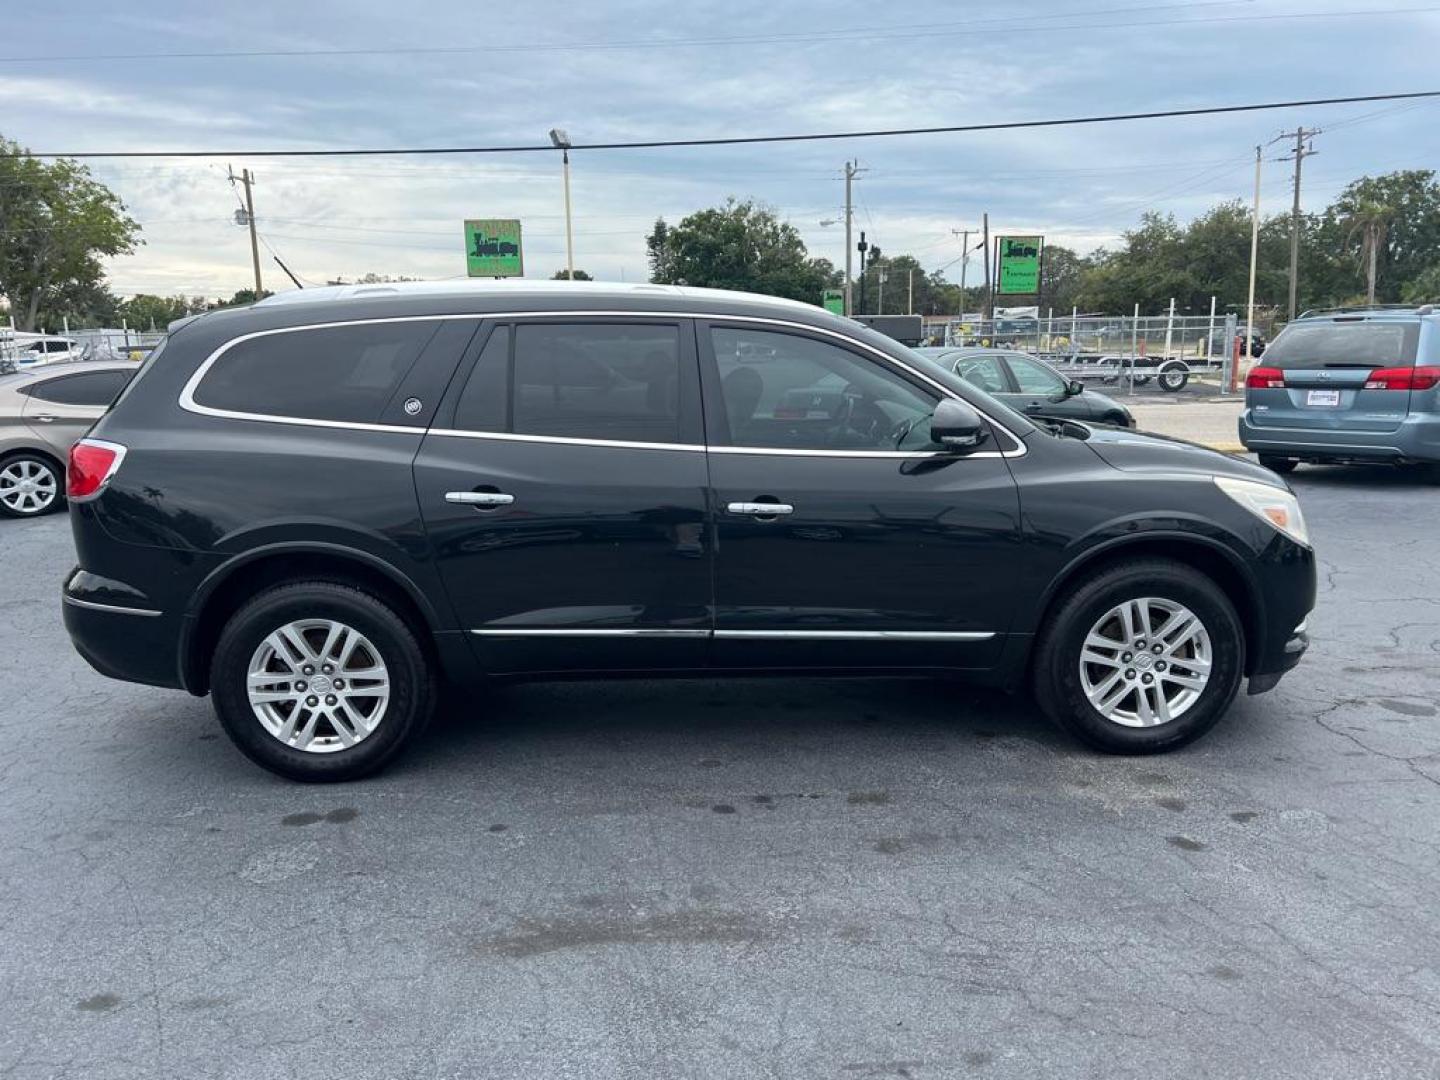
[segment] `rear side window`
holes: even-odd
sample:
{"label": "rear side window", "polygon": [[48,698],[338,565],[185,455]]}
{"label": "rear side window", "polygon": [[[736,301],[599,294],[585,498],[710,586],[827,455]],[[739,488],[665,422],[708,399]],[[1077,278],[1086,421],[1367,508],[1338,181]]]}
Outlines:
{"label": "rear side window", "polygon": [[48,380],[32,386],[27,393],[32,398],[58,404],[101,407],[110,405],[127,383],[132,373],[125,371],[109,371],[79,374]]}
{"label": "rear side window", "polygon": [[522,434],[643,442],[678,443],[680,428],[678,399],[681,357],[679,327],[672,325],[612,324],[576,324],[519,325],[515,328],[511,378],[512,432]]}
{"label": "rear side window", "polygon": [[207,371],[192,395],[196,405],[239,413],[356,423],[374,423],[440,324],[436,321],[409,321],[300,329],[269,334],[243,341],[224,352]]}
{"label": "rear side window", "polygon": [[1335,368],[1355,367],[1370,368],[1414,366],[1419,322],[1385,321],[1327,321],[1293,323],[1282,332],[1263,354],[1261,361],[1265,366],[1282,369]]}

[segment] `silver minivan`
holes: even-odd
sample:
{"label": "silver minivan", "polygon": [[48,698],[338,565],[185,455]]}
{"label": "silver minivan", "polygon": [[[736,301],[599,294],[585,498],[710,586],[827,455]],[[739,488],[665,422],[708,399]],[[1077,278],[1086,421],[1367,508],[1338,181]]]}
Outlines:
{"label": "silver minivan", "polygon": [[1275,472],[1291,472],[1299,462],[1332,463],[1440,463],[1440,318],[1432,305],[1395,307],[1374,307],[1307,312],[1284,329],[1246,378],[1245,408],[1239,420],[1239,441]]}

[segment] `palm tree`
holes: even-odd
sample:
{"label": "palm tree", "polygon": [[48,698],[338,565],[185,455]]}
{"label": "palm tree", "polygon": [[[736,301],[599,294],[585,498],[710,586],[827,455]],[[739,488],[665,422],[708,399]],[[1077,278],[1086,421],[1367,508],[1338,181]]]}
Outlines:
{"label": "palm tree", "polygon": [[1374,202],[1362,202],[1347,217],[1348,228],[1345,241],[1348,248],[1356,234],[1360,234],[1359,258],[1365,269],[1367,285],[1365,301],[1372,306],[1375,302],[1378,254],[1384,246],[1389,222],[1394,214],[1393,208]]}

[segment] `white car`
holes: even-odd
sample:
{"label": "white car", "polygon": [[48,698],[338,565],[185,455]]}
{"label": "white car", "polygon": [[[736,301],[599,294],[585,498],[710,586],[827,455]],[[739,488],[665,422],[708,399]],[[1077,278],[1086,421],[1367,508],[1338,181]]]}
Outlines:
{"label": "white car", "polygon": [[83,359],[83,347],[73,339],[57,336],[36,336],[28,339],[17,339],[15,346],[15,357],[17,367],[22,370],[45,364]]}

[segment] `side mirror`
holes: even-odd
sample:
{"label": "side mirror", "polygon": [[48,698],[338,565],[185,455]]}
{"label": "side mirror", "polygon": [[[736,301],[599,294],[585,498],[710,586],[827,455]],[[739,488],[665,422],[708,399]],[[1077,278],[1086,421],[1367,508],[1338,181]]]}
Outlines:
{"label": "side mirror", "polygon": [[959,400],[946,398],[938,404],[931,418],[931,439],[949,450],[962,453],[973,451],[988,439],[989,433],[985,423],[977,412],[967,404]]}
{"label": "side mirror", "polygon": [[1066,387],[1066,396],[1071,397],[1076,396],[1083,393],[1085,388],[1082,382],[1072,379],[1067,382]]}

